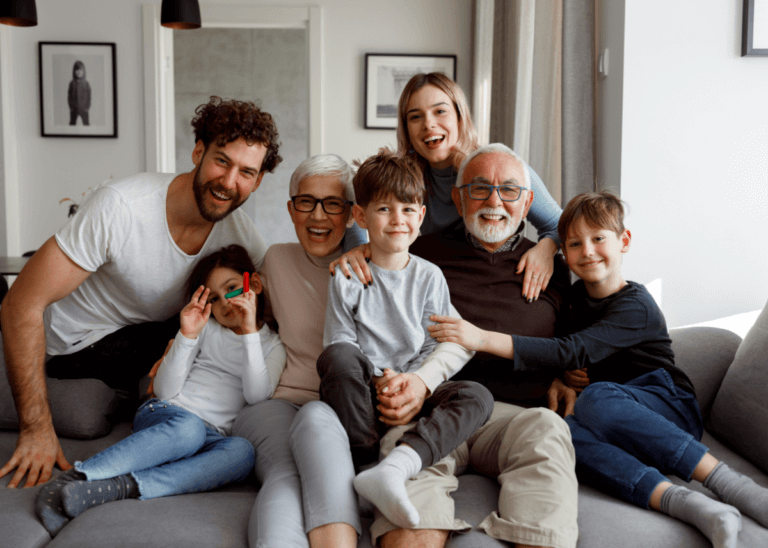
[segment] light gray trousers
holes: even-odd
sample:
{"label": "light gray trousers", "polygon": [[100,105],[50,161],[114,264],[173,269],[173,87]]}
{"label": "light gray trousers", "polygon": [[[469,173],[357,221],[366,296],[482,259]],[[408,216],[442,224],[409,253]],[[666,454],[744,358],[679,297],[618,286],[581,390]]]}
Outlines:
{"label": "light gray trousers", "polygon": [[354,471],[347,435],[333,410],[327,405],[319,401],[309,402],[302,407],[283,400],[273,399],[247,407],[238,414],[234,424],[233,435],[248,438],[256,452],[255,474],[261,485],[249,520],[248,541],[250,548],[309,548],[307,533],[314,528],[331,523],[349,523],[361,534],[361,527],[357,498],[353,488]]}

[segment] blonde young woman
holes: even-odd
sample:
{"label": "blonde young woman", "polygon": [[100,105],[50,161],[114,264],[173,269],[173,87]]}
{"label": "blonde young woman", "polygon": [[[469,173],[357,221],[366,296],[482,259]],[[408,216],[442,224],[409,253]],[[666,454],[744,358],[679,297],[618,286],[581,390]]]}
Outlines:
{"label": "blonde young woman", "polygon": [[[464,93],[458,85],[442,73],[422,73],[412,77],[404,88],[399,100],[397,136],[399,152],[411,155],[423,169],[428,192],[425,202],[426,216],[421,228],[421,235],[440,231],[458,220],[460,216],[451,197],[451,190],[455,185],[458,166],[466,155],[479,147],[478,138]],[[548,193],[540,177],[531,169],[531,189],[535,197],[527,218],[539,232],[539,243],[524,255],[519,263],[518,272],[525,270],[523,294],[530,302],[538,298],[540,292],[545,289],[553,272],[553,258],[560,244],[557,234],[557,224],[562,210]],[[364,259],[371,253],[365,243],[349,251],[339,261],[345,274],[350,276],[350,268],[363,283],[369,283],[372,277]]]}

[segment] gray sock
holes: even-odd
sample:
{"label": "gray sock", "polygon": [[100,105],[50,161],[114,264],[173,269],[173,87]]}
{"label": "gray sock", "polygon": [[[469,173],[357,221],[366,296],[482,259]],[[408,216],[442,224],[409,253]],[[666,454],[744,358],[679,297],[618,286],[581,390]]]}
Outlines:
{"label": "gray sock", "polygon": [[661,498],[660,507],[661,511],[666,514],[697,527],[712,543],[714,548],[737,548],[738,533],[741,529],[741,516],[738,509],[681,486],[673,486],[666,489]]}
{"label": "gray sock", "polygon": [[35,512],[45,528],[53,538],[71,519],[65,514],[62,506],[61,495],[62,489],[67,483],[85,479],[85,476],[73,469],[62,473],[55,479],[43,485],[38,494],[35,501]]}
{"label": "gray sock", "polygon": [[735,471],[720,461],[703,483],[704,487],[712,491],[720,500],[737,508],[744,514],[756,520],[763,528],[768,528],[768,489],[760,486],[750,478]]}
{"label": "gray sock", "polygon": [[132,476],[128,474],[107,479],[94,481],[79,481],[65,485],[62,491],[62,504],[65,512],[71,519],[88,509],[109,502],[130,498],[138,498],[139,494],[138,484]]}

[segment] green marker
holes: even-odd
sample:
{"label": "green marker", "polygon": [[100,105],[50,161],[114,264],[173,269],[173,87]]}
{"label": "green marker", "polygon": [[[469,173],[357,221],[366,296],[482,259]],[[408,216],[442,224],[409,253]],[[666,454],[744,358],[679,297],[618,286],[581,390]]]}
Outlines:
{"label": "green marker", "polygon": [[226,299],[230,299],[243,293],[243,287],[239,289],[235,290],[224,295]]}

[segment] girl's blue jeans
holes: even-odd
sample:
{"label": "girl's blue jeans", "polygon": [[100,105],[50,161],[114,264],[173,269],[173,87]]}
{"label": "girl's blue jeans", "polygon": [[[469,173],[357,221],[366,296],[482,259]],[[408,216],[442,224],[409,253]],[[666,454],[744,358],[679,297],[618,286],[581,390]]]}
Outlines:
{"label": "girl's blue jeans", "polygon": [[660,369],[623,384],[601,382],[589,385],[577,399],[574,414],[567,417],[576,453],[579,480],[589,483],[613,495],[647,509],[653,491],[660,482],[667,481],[665,474],[673,474],[689,482],[694,469],[709,449],[699,442],[703,433],[702,417],[695,396],[675,386],[668,372]]}
{"label": "girl's blue jeans", "polygon": [[85,461],[75,463],[75,469],[84,474],[89,481],[106,479],[130,473],[138,483],[141,500],[170,495],[208,491],[229,483],[244,480],[255,465],[255,453],[251,444],[243,438],[224,436],[215,428],[191,412],[162,400],[150,399],[139,407],[134,419],[133,434]]}

